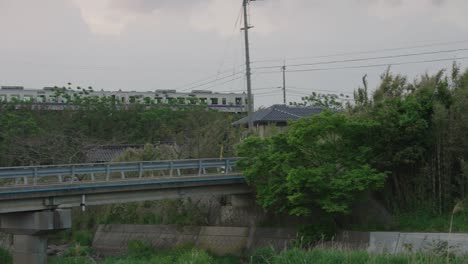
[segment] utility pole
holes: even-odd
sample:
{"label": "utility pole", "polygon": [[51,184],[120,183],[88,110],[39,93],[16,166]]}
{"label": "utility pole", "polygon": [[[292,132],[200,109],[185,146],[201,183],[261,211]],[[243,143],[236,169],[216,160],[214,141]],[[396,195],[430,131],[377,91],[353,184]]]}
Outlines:
{"label": "utility pole", "polygon": [[253,100],[251,82],[251,76],[250,57],[249,46],[248,29],[252,27],[249,26],[248,19],[248,10],[247,12],[249,2],[254,0],[242,0],[243,2],[244,20],[244,27],[241,29],[244,30],[245,47],[246,65],[246,76],[247,84],[248,106],[248,125],[249,131],[253,131]]}
{"label": "utility pole", "polygon": [[283,103],[284,105],[288,104],[286,102],[286,66],[285,61],[282,67],[283,79],[283,88],[282,86],[283,92]]}

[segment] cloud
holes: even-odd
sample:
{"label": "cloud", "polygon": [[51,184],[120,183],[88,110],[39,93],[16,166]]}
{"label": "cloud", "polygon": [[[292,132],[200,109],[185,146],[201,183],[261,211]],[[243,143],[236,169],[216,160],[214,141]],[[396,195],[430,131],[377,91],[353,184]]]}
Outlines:
{"label": "cloud", "polygon": [[[238,32],[238,26],[233,26],[241,7],[241,1],[235,0],[71,0],[80,9],[82,17],[93,33],[101,35],[119,36],[132,24],[145,23],[155,23],[159,25],[171,25],[175,22],[192,30],[206,32],[215,32],[222,36],[228,36]],[[323,1],[313,0],[270,0],[265,2],[252,2],[251,7],[252,15],[251,20],[256,27],[255,32],[265,35],[284,29],[285,25],[289,24],[307,17],[313,20],[316,17],[335,17],[336,23],[340,20],[339,16],[351,17],[364,14],[370,17],[375,17],[381,20],[398,22],[402,17],[409,21],[414,18],[423,19],[429,21],[442,22],[468,30],[468,18],[463,11],[468,10],[468,0],[356,0],[352,1],[346,0]]]}
{"label": "cloud", "polygon": [[359,3],[367,5],[369,15],[378,17],[385,20],[389,20],[397,18],[408,17],[406,18],[417,17],[438,22],[442,21],[456,26],[464,30],[468,30],[468,18],[465,11],[468,10],[468,1],[464,0],[449,0],[451,1],[443,0],[357,0]]}
{"label": "cloud", "polygon": [[[239,13],[241,6],[241,1],[211,0],[72,0],[75,5],[79,8],[83,19],[93,33],[100,35],[104,35],[117,36],[122,34],[130,24],[142,20],[146,22],[150,21],[173,20],[183,20],[185,24],[195,31],[212,31],[224,36],[231,35],[239,30],[238,26],[234,29],[234,23]],[[257,21],[263,26],[263,34],[271,31],[268,20],[264,15],[260,15]]]}
{"label": "cloud", "polygon": [[75,5],[79,8],[83,19],[93,33],[100,35],[120,35],[127,25],[138,18],[139,14],[135,11],[116,7],[112,7],[112,0],[72,0]]}

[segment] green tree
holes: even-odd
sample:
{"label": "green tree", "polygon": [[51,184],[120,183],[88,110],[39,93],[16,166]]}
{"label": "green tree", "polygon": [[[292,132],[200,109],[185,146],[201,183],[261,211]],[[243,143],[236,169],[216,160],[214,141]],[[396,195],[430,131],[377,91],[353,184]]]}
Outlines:
{"label": "green tree", "polygon": [[288,212],[295,215],[310,215],[315,208],[333,214],[350,212],[350,207],[359,195],[367,191],[382,187],[385,181],[385,174],[371,167],[370,163],[373,155],[367,140],[376,124],[365,119],[327,112],[292,123],[287,133],[278,135],[268,139],[250,138],[244,141],[238,148],[238,153],[243,159],[238,163],[242,168],[248,182],[256,188],[258,201],[264,208]]}

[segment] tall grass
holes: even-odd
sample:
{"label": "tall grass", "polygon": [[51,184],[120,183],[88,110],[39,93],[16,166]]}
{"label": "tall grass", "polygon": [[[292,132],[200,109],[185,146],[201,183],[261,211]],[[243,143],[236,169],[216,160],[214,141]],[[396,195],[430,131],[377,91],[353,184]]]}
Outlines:
{"label": "tall grass", "polygon": [[[446,256],[444,255],[425,254],[421,253],[415,254],[398,255],[382,254],[376,255],[368,253],[364,251],[338,251],[315,249],[311,250],[291,249],[272,256],[269,255],[263,259],[257,255],[255,258],[250,257],[250,264],[317,264],[400,264],[446,264]],[[449,263],[455,264],[468,263],[468,257],[459,257],[451,256]]]}
{"label": "tall grass", "polygon": [[[280,252],[276,252],[271,248],[262,248],[255,251],[249,256],[241,258],[232,256],[228,257],[220,257],[214,256],[202,250],[186,247],[169,250],[155,251],[143,243],[135,242],[129,249],[127,255],[116,258],[109,258],[97,263],[106,264],[171,264],[239,264],[243,263],[256,264],[365,264],[442,264],[446,263],[446,256],[427,253],[407,254],[398,255],[382,254],[370,254],[364,251],[343,251],[316,249],[308,250],[296,249],[292,249]],[[52,259],[48,264],[91,264],[96,262],[88,257],[65,257]],[[454,264],[464,264],[468,263],[468,256],[464,257],[460,257],[450,256],[449,263]]]}
{"label": "tall grass", "polygon": [[2,248],[0,248],[0,263],[3,264],[8,264],[12,263],[12,257],[7,250],[6,250]]}

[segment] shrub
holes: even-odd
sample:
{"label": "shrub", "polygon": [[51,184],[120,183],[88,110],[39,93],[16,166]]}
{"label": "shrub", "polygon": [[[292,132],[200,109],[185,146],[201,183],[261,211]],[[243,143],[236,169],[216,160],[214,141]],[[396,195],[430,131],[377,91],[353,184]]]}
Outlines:
{"label": "shrub", "polygon": [[129,241],[128,245],[127,254],[130,257],[143,258],[147,258],[154,254],[154,250],[152,246],[149,242],[145,241],[134,240],[130,241]]}
{"label": "shrub", "polygon": [[74,242],[83,246],[90,246],[92,245],[93,237],[93,233],[90,231],[74,231],[72,235],[72,239]]}
{"label": "shrub", "polygon": [[78,257],[89,256],[91,253],[91,248],[88,246],[83,246],[78,243],[74,244],[64,252],[63,256],[66,257]]}
{"label": "shrub", "polygon": [[10,253],[6,250],[2,248],[0,248],[0,263],[5,264],[11,264],[12,262],[12,257]]}
{"label": "shrub", "polygon": [[272,260],[276,254],[275,249],[272,247],[263,247],[261,248],[255,249],[251,254],[249,261],[252,264],[268,264],[272,262]]}
{"label": "shrub", "polygon": [[213,259],[209,254],[204,251],[195,249],[186,252],[180,255],[175,263],[180,264],[207,264],[214,263]]}

